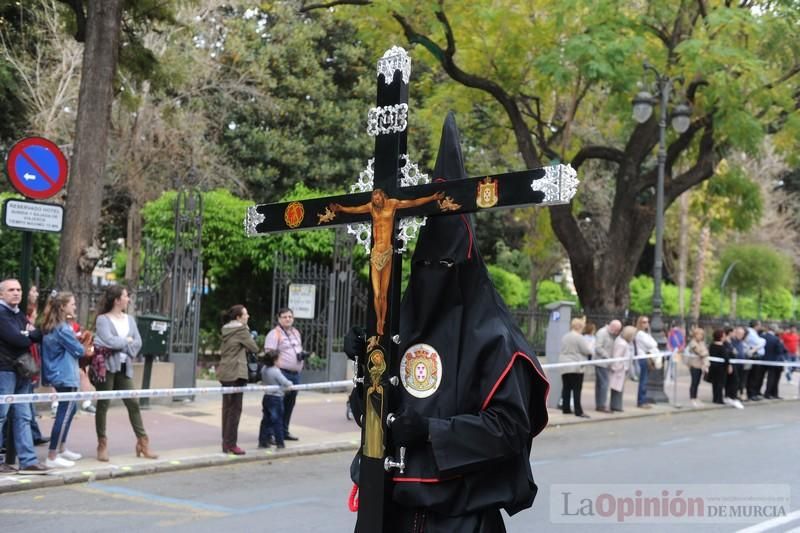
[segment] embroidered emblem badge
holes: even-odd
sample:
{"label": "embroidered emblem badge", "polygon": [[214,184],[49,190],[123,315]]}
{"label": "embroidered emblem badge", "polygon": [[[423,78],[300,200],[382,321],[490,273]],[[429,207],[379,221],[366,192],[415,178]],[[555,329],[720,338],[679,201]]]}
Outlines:
{"label": "embroidered emblem badge", "polygon": [[304,218],[304,210],[303,205],[299,202],[292,202],[285,208],[284,219],[288,228],[296,228],[301,224]]}
{"label": "embroidered emblem badge", "polygon": [[442,362],[437,352],[432,346],[425,344],[415,344],[407,349],[400,362],[400,377],[404,387],[408,393],[417,398],[426,398],[432,395],[438,390],[442,376]]}
{"label": "embroidered emblem badge", "polygon": [[480,182],[479,181],[476,202],[477,206],[481,208],[489,208],[495,206],[498,201],[498,183],[490,177],[487,177]]}

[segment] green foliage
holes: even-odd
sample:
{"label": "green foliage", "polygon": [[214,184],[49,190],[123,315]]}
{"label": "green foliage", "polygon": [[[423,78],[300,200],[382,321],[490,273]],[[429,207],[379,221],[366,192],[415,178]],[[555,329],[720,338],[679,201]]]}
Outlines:
{"label": "green foliage", "polygon": [[[220,189],[203,193],[203,203],[202,254],[206,275],[212,283],[227,277],[241,268],[243,261],[247,261],[255,272],[265,273],[272,268],[275,252],[280,251],[299,258],[316,259],[331,256],[333,241],[333,232],[324,230],[276,234],[254,238],[246,237],[243,226],[246,210],[253,203],[236,197],[227,190]],[[156,200],[146,204],[142,211],[145,221],[143,234],[158,246],[170,249],[174,246],[174,204],[177,192],[169,191]],[[321,192],[310,189],[299,183],[284,199],[288,201],[323,196]]]}
{"label": "green foliage", "polygon": [[540,307],[542,307],[550,303],[560,301],[568,301],[577,302],[577,297],[565,289],[562,285],[550,280],[543,280],[538,283],[537,302]]}
{"label": "green foliage", "polygon": [[512,308],[527,307],[530,289],[530,284],[523,281],[519,276],[500,267],[495,265],[487,265],[488,271],[494,285],[506,304],[507,307]]}
{"label": "green foliage", "polygon": [[767,245],[755,244],[730,245],[721,253],[718,278],[720,283],[725,272],[733,265],[726,284],[728,290],[735,288],[740,294],[751,295],[772,292],[782,288],[787,288],[791,289],[794,285],[794,275],[791,259],[782,253]]}
{"label": "green foliage", "polygon": [[375,81],[373,56],[361,42],[353,40],[354,29],[349,21],[338,19],[325,10],[317,10],[307,14],[298,13],[294,2],[261,3],[260,9],[229,9],[211,19],[208,29],[212,32],[221,22],[225,30],[219,63],[225,78],[246,80],[247,89],[218,94],[212,103],[219,114],[219,120],[226,126],[219,141],[239,171],[239,177],[254,197],[263,202],[276,200],[298,183],[326,190],[353,183],[366,164],[372,141],[364,132],[364,119],[374,94]]}

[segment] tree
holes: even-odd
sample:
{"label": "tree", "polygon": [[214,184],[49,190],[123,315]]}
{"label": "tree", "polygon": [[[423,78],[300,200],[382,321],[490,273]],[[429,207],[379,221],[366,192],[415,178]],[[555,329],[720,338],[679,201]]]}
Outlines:
{"label": "tree", "polygon": [[[113,85],[118,60],[123,0],[88,0],[85,33],[85,42],[73,153],[71,161],[60,250],[57,287],[76,290],[87,281],[100,256],[96,241],[96,233],[100,216],[104,183],[112,103],[114,98]],[[79,22],[83,14],[82,2],[73,3]]]}
{"label": "tree", "polygon": [[776,250],[772,246],[761,244],[742,244],[728,246],[721,255],[719,274],[720,278],[731,268],[727,282],[727,287],[736,291],[741,294],[747,294],[757,298],[759,314],[760,315],[762,299],[765,294],[775,293],[781,289],[791,289],[794,285],[794,274],[791,260],[787,255]]}
{"label": "tree", "polygon": [[[587,311],[619,311],[627,307],[630,279],[654,226],[656,169],[653,159],[659,131],[656,117],[636,126],[627,118],[636,81],[642,78],[641,60],[648,59],[670,75],[682,74],[686,80],[684,95],[693,108],[692,122],[685,134],[670,133],[666,162],[665,206],[712,175],[720,155],[739,147],[753,152],[765,135],[774,135],[785,153],[796,149],[800,130],[800,93],[793,82],[800,71],[799,42],[791,37],[800,19],[800,9],[795,2],[752,1],[735,3],[718,1],[625,4],[608,0],[589,4],[580,0],[538,2],[535,11],[510,0],[481,4],[468,2],[452,3],[393,2],[391,6],[372,4],[369,35],[387,32],[389,16],[399,24],[407,40],[424,48],[430,56],[418,56],[433,62],[460,87],[442,86],[441,92],[458,93],[468,89],[478,111],[487,115],[495,145],[510,138],[526,166],[533,167],[549,161],[571,161],[586,183],[603,179],[611,192],[604,221],[583,228],[577,215],[585,196],[581,191],[573,206],[550,207],[553,230],[569,254],[578,295]],[[585,172],[584,165],[595,160],[613,166],[613,172]]]}

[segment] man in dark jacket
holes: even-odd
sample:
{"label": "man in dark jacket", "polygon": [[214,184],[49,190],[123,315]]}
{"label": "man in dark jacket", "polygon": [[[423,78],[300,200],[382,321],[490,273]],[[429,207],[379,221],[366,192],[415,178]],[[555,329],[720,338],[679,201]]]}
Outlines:
{"label": "man in dark jacket", "polygon": [[[778,362],[783,361],[784,355],[786,351],[784,345],[776,334],[776,326],[770,325],[762,335],[766,342],[764,350],[764,361]],[[765,369],[767,379],[764,396],[765,399],[781,399],[778,392],[781,373],[784,368],[777,366],[770,366]]]}
{"label": "man in dark jacket", "polygon": [[[15,279],[6,279],[0,282],[0,397],[10,394],[29,394],[33,391],[30,377],[21,377],[14,369],[15,360],[28,351],[33,342],[41,342],[41,333],[28,324],[25,314],[19,307],[22,297],[22,289],[19,281]],[[31,430],[31,404],[15,404],[12,417],[14,441],[20,464],[19,474],[46,474],[49,469],[39,463],[35,452]],[[11,405],[0,402],[0,448],[5,434],[5,425]],[[0,472],[13,472],[14,467],[3,463],[0,467]]]}
{"label": "man in dark jacket", "polygon": [[[497,292],[478,251],[471,219],[463,215],[430,217],[422,229],[412,260],[409,282],[400,308],[400,360],[391,362],[391,373],[403,382],[389,409],[399,414],[389,427],[388,452],[396,458],[400,447],[406,447],[405,471],[392,473],[384,519],[384,532],[453,532],[496,533],[505,531],[500,509],[512,514],[531,507],[537,491],[529,464],[532,440],[547,424],[546,396],[549,385],[534,354]],[[466,178],[454,118],[447,117],[434,173],[434,180]],[[357,461],[353,473],[357,484]]]}

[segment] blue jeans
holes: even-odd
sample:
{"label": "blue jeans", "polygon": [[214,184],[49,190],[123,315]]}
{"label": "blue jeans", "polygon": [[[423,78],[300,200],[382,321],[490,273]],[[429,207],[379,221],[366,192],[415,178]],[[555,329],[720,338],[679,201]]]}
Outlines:
{"label": "blue jeans", "polygon": [[36,418],[36,411],[35,406],[32,402],[30,405],[31,409],[31,426],[32,438],[34,442],[39,441],[43,438]]}
{"label": "blue jeans", "polygon": [[[51,432],[49,447],[49,451],[55,451],[66,441],[72,420],[77,410],[77,402],[67,401],[59,401],[56,416]],[[58,393],[67,392],[73,392],[77,391],[77,387],[65,387],[56,385],[54,387]]]}
{"label": "blue jeans", "polygon": [[[31,431],[31,404],[14,404],[12,419],[15,448],[18,456],[20,466],[24,468],[38,463],[38,459],[35,453]],[[32,384],[30,378],[21,378],[13,371],[0,371],[0,396],[11,394],[32,394]],[[5,425],[11,405],[0,402],[0,445],[2,445]]]}
{"label": "blue jeans", "polygon": [[269,445],[270,437],[274,436],[276,444],[280,445],[284,445],[284,431],[283,427],[284,419],[284,406],[282,397],[265,394],[262,400],[262,417],[259,434],[259,445],[264,446]]}
{"label": "blue jeans", "polygon": [[[297,391],[285,391],[283,400],[284,406],[283,423],[284,435],[289,434],[289,424],[296,401]],[[294,385],[300,384],[300,373],[298,372],[285,370],[281,369],[282,374]]]}
{"label": "blue jeans", "polygon": [[639,378],[637,400],[637,407],[646,404],[647,390],[647,383],[649,371],[649,359],[638,359],[639,369]]}

